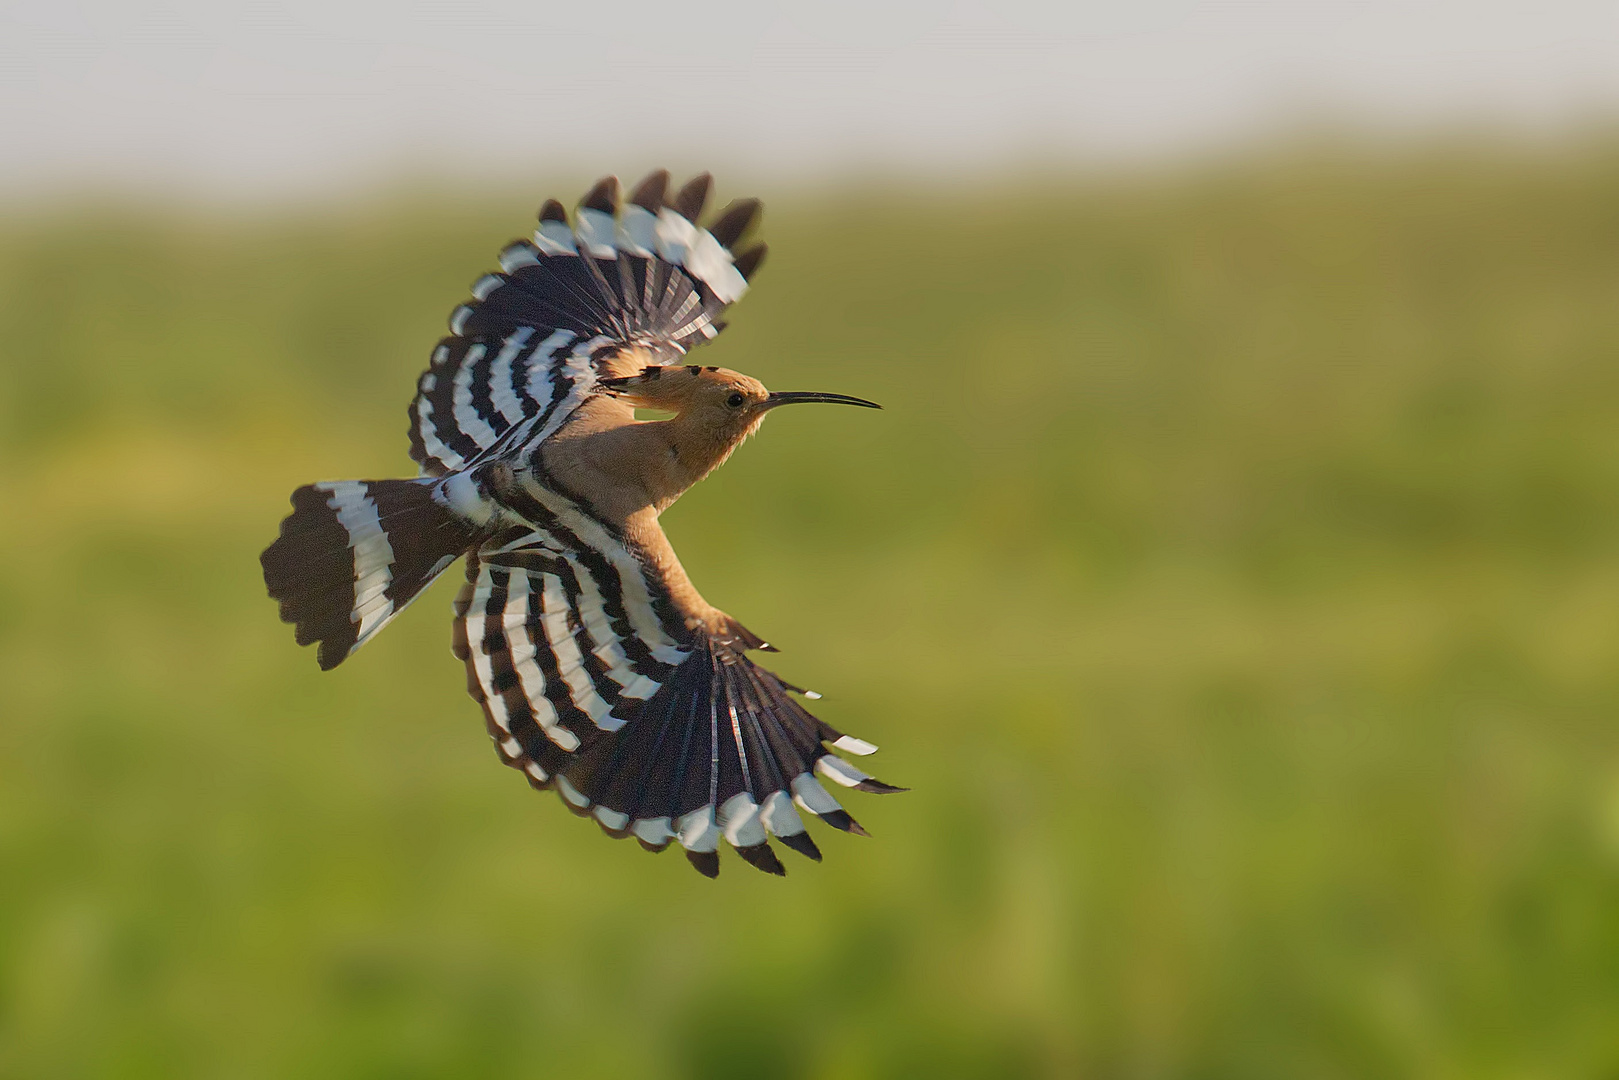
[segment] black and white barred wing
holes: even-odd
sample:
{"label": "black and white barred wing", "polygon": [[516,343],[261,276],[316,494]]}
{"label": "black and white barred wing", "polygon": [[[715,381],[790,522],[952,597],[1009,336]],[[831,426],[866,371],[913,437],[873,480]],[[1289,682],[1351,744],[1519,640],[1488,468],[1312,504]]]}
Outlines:
{"label": "black and white barred wing", "polygon": [[804,809],[844,831],[863,832],[817,778],[872,792],[895,791],[828,751],[828,746],[854,754],[869,754],[877,748],[834,730],[796,702],[791,687],[744,656],[749,643],[735,638],[719,640],[676,624],[671,610],[628,554],[560,542],[554,534],[538,530],[491,541],[469,559],[468,579],[456,604],[455,651],[467,664],[469,692],[482,706],[500,757],[539,788],[554,787],[573,810],[594,817],[611,835],[632,836],[653,850],[678,842],[698,869],[711,876],[718,872],[718,848],[723,839],[760,870],[785,872],[767,841],[770,836],[814,859],[821,857],[797,810]]}
{"label": "black and white barred wing", "polygon": [[475,282],[471,298],[452,312],[449,336],[437,346],[411,406],[411,455],[425,475],[440,476],[547,436],[593,388],[603,360],[631,345],[647,349],[653,362],[668,363],[720,332],[719,314],[746,291],[748,279],[766,252],[762,244],[736,255],[733,249],[759,216],[757,200],[736,201],[707,228],[698,225],[712,183],[704,173],[667,200],[668,174],[660,171],[645,179],[621,208],[617,178],[601,180],[583,199],[571,224],[559,202],[546,203],[532,239],[514,241],[500,253],[500,270]]}
{"label": "black and white barred wing", "polygon": [[509,759],[517,758],[522,747],[532,761],[530,775],[543,782],[562,767],[565,758],[604,733],[619,730],[637,705],[654,697],[667,675],[686,659],[665,613],[658,610],[637,567],[585,545],[570,546],[544,530],[515,529],[489,541],[467,557],[467,580],[456,603],[454,651],[467,665],[469,693],[484,706],[492,733]]}

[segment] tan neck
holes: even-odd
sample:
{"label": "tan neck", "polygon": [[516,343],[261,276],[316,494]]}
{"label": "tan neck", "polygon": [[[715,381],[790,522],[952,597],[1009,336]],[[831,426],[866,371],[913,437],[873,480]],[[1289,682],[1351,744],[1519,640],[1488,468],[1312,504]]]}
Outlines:
{"label": "tan neck", "polygon": [[586,504],[592,515],[620,532],[663,584],[675,606],[686,615],[688,623],[722,633],[730,619],[703,600],[685,572],[658,521],[658,516],[699,480],[723,462],[734,446],[707,444],[682,427],[678,417],[666,421],[638,422],[629,406],[605,396],[584,403],[563,429],[542,447],[543,463],[552,480],[564,493]]}
{"label": "tan neck", "polygon": [[724,633],[730,621],[729,617],[704,599],[691,581],[657,519],[657,513],[649,507],[630,516],[623,526],[623,535],[626,542],[663,586],[675,608],[683,614],[687,627],[704,629],[714,634]]}
{"label": "tan neck", "polygon": [[674,503],[683,493],[725,461],[734,448],[734,443],[713,439],[677,417],[663,421],[636,422],[629,406],[609,398],[596,398],[582,406],[567,426],[545,445],[544,466],[568,492],[588,502],[600,520],[621,528],[632,515],[649,508],[657,515]]}

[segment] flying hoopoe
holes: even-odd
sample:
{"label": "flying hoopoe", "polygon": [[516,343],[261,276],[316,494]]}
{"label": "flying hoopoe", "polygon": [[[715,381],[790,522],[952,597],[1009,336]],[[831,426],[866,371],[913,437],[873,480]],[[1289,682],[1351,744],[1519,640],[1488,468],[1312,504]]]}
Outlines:
{"label": "flying hoopoe", "polygon": [[[684,363],[687,351],[718,334],[724,309],[742,296],[766,252],[763,244],[736,251],[760,213],[758,200],[736,200],[706,228],[698,224],[712,184],[704,173],[670,196],[667,171],[648,176],[621,207],[617,178],[602,179],[581,201],[572,222],[555,199],[544,204],[533,239],[513,241],[450,318],[450,335],[437,344],[409,409],[411,457],[421,468],[417,479],[324,482],[300,487],[291,497],[294,510],[261,558],[265,582],[301,646],[317,642],[320,668],[333,668],[369,640],[457,558],[466,557],[466,580],[454,605],[453,651],[466,665],[469,694],[481,704],[500,759],[616,837],[632,835],[652,851],[677,841],[702,874],[717,876],[721,838],[762,871],[784,874],[767,836],[817,861],[821,856],[793,804],[841,830],[864,834],[814,775],[869,792],[896,792],[827,749],[865,756],[877,749],[814,718],[791,694],[815,697],[749,661],[747,651],[774,649],[696,592],[659,524],[658,515],[729,456],[780,405],[809,401],[881,407],[840,393],[773,393],[745,374]],[[664,420],[637,420],[637,407],[674,414]]]}

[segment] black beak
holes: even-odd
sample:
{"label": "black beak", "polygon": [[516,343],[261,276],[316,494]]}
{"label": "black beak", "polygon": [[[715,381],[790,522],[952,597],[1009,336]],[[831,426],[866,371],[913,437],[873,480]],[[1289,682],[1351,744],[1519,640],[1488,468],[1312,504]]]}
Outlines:
{"label": "black beak", "polygon": [[761,411],[768,410],[784,404],[817,402],[843,404],[878,409],[883,408],[879,404],[853,396],[832,393],[812,392],[776,392],[769,394],[761,407]]}

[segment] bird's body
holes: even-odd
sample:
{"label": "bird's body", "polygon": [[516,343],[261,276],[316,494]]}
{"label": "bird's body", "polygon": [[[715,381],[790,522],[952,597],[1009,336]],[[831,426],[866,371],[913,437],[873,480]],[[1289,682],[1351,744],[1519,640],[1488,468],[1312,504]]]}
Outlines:
{"label": "bird's body", "polygon": [[[646,179],[622,209],[611,177],[586,195],[571,227],[558,203],[547,203],[533,241],[516,241],[501,254],[502,271],[475,282],[472,301],[458,307],[411,404],[411,451],[423,474],[415,480],[345,481],[310,485],[293,493],[294,511],[262,559],[267,586],[302,644],[318,642],[321,667],[330,669],[364,644],[459,556],[467,557],[467,582],[457,599],[454,644],[502,759],[616,835],[632,835],[654,850],[678,840],[699,870],[713,876],[721,837],[761,870],[783,872],[766,835],[819,859],[793,804],[844,830],[861,831],[813,775],[871,791],[893,791],[829,752],[826,745],[861,755],[876,749],[811,717],[779,678],[750,662],[747,651],[771,647],[697,592],[659,524],[659,515],[731,454],[776,406],[802,401],[872,404],[835,394],[772,394],[746,374],[683,363],[687,350],[719,332],[718,313],[741,295],[764,250],[731,251],[757,215],[756,201],[736,203],[707,230],[696,226],[709,182],[701,176],[666,202],[667,173]],[[637,420],[637,407],[672,414],[661,420]]]}

